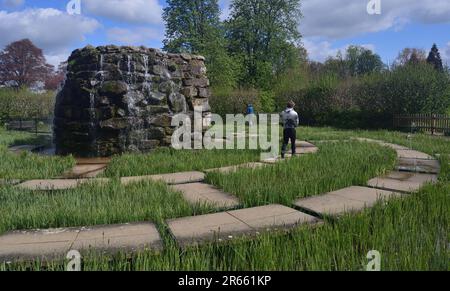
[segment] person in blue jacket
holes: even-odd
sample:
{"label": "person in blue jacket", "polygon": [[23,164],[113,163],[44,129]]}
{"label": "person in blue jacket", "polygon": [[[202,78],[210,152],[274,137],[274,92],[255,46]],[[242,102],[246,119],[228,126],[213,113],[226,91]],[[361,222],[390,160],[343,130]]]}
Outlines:
{"label": "person in blue jacket", "polygon": [[251,118],[249,124],[251,126],[253,126],[254,120],[255,111],[253,106],[252,104],[248,104],[246,113],[248,117],[250,114]]}

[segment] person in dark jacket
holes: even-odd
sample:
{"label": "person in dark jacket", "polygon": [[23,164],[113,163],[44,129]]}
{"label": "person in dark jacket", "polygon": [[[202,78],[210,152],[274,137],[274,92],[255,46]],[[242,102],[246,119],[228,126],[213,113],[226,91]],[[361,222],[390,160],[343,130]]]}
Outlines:
{"label": "person in dark jacket", "polygon": [[287,105],[287,109],[281,113],[281,118],[284,129],[283,134],[282,159],[284,159],[287,151],[287,147],[290,140],[292,151],[292,155],[296,155],[296,129],[299,125],[299,117],[298,113],[294,110],[295,104],[292,100]]}

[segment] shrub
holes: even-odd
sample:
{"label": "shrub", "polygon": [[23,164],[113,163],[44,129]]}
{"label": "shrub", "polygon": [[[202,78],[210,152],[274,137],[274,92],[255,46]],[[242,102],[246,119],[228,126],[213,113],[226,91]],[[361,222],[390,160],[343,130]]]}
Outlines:
{"label": "shrub", "polygon": [[52,90],[41,94],[34,93],[26,89],[20,89],[18,90],[6,88],[0,88],[0,120],[7,121],[11,119],[19,119],[23,120],[38,119],[47,119],[51,117],[54,109],[55,94]]}
{"label": "shrub", "polygon": [[262,110],[259,91],[254,89],[242,89],[230,90],[213,88],[212,93],[210,100],[212,111],[214,113],[224,116],[227,114],[244,114],[246,110],[248,104],[253,104],[256,112],[261,112]]}

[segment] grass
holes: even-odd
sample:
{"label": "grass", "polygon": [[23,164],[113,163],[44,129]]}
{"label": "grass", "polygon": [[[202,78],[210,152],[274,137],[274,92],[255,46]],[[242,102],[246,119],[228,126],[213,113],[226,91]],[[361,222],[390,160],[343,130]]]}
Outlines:
{"label": "grass", "polygon": [[362,185],[372,178],[381,175],[394,168],[396,157],[395,151],[374,144],[354,142],[338,144],[322,144],[319,153],[289,160],[279,164],[254,170],[249,169],[230,174],[216,173],[208,174],[207,181],[228,192],[237,195],[243,203],[245,207],[249,207],[273,203],[283,204],[289,206],[298,198],[311,196],[348,187],[354,185]]}
{"label": "grass", "polygon": [[170,191],[167,186],[161,183],[152,183],[148,182],[136,183],[123,187],[118,180],[113,180],[109,183],[89,183],[78,188],[64,191],[44,192],[34,192],[11,187],[0,187],[0,233],[10,230],[69,227],[111,224],[145,221],[151,221],[159,223],[166,219],[201,214],[210,211],[207,206],[197,205],[191,206],[182,198],[181,194]]}
{"label": "grass", "polygon": [[178,151],[171,149],[160,149],[148,154],[141,155],[137,154],[127,154],[113,158],[104,176],[111,177],[121,177],[159,174],[189,171],[200,171],[208,169],[234,165],[254,161],[258,161],[260,157],[259,151],[242,150],[238,151],[230,150],[218,150]]}
{"label": "grass", "polygon": [[[352,215],[346,215],[337,221],[327,223],[320,227],[313,229],[301,227],[288,234],[264,234],[253,240],[242,239],[230,244],[212,244],[182,251],[169,242],[162,253],[144,252],[131,257],[123,254],[114,257],[90,255],[84,258],[84,270],[126,271],[135,270],[155,270],[206,271],[217,270],[226,271],[259,270],[264,271],[299,270],[364,270],[367,263],[366,254],[372,250],[378,250],[382,256],[382,270],[400,270],[407,271],[426,270],[450,270],[448,241],[450,225],[450,184],[425,187],[421,192],[406,199],[391,200],[388,204],[379,204],[363,213]],[[0,270],[64,270],[64,265],[61,261],[43,265],[37,262],[26,264],[12,265],[6,264],[0,265]]]}
{"label": "grass", "polygon": [[72,157],[45,157],[25,152],[18,155],[12,153],[8,151],[8,147],[12,145],[34,144],[39,145],[49,144],[48,138],[41,136],[36,136],[30,133],[18,132],[8,132],[0,129],[0,179],[15,179],[22,180],[39,179],[54,178],[59,176],[67,170],[74,166],[75,162]]}
{"label": "grass", "polygon": [[[450,154],[449,140],[420,135],[416,135],[409,141],[403,133],[352,131],[343,131],[330,129],[300,128],[299,139],[318,140],[345,139],[358,136],[383,140],[409,146],[431,154],[440,153],[442,169],[439,184],[426,186],[419,193],[377,205],[359,214],[346,215],[338,220],[330,220],[318,228],[300,227],[289,233],[262,234],[255,239],[241,239],[229,244],[212,244],[185,250],[179,249],[167,232],[165,219],[207,213],[214,211],[205,206],[191,206],[184,201],[179,193],[173,193],[160,183],[143,183],[121,186],[116,179],[105,185],[86,185],[76,189],[51,193],[34,193],[9,187],[0,187],[0,233],[8,230],[105,224],[141,221],[154,221],[162,234],[166,249],[160,253],[147,252],[131,255],[122,254],[113,256],[91,254],[84,257],[84,270],[192,270],[200,271],[223,270],[231,271],[250,270],[363,270],[367,262],[366,255],[371,250],[377,250],[382,254],[382,270],[450,270],[449,236],[450,232],[450,160],[446,154]],[[297,158],[275,166],[256,170],[241,170],[237,173],[228,175],[214,173],[207,176],[209,181],[239,196],[247,207],[278,202],[289,206],[293,199],[317,194],[353,185],[363,184],[370,178],[393,168],[395,156],[392,150],[368,143],[350,142],[346,143],[317,143],[321,150],[318,154]],[[140,157],[135,155],[115,159],[108,173],[111,177],[158,173],[170,171],[198,170],[244,162],[259,158],[259,154],[243,152],[233,153],[220,152],[210,156],[205,152],[174,152],[165,158],[164,152]],[[0,264],[0,270],[64,270],[64,262],[43,263],[37,262],[10,264]]]}

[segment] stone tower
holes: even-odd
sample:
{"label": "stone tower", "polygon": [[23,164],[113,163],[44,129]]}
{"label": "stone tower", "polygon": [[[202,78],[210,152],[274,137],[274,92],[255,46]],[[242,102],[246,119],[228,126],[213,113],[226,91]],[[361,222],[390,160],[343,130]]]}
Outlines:
{"label": "stone tower", "polygon": [[146,152],[159,147],[170,146],[173,130],[171,126],[172,117],[179,113],[193,114],[194,107],[200,106],[205,117],[210,113],[209,101],[210,91],[203,57],[186,54],[167,54],[155,49],[150,49],[143,47],[122,47],[112,46],[96,47],[89,46],[73,52],[69,59],[65,84],[56,99],[54,127],[54,137],[57,155],[72,154],[85,157],[100,157],[129,152]]}

